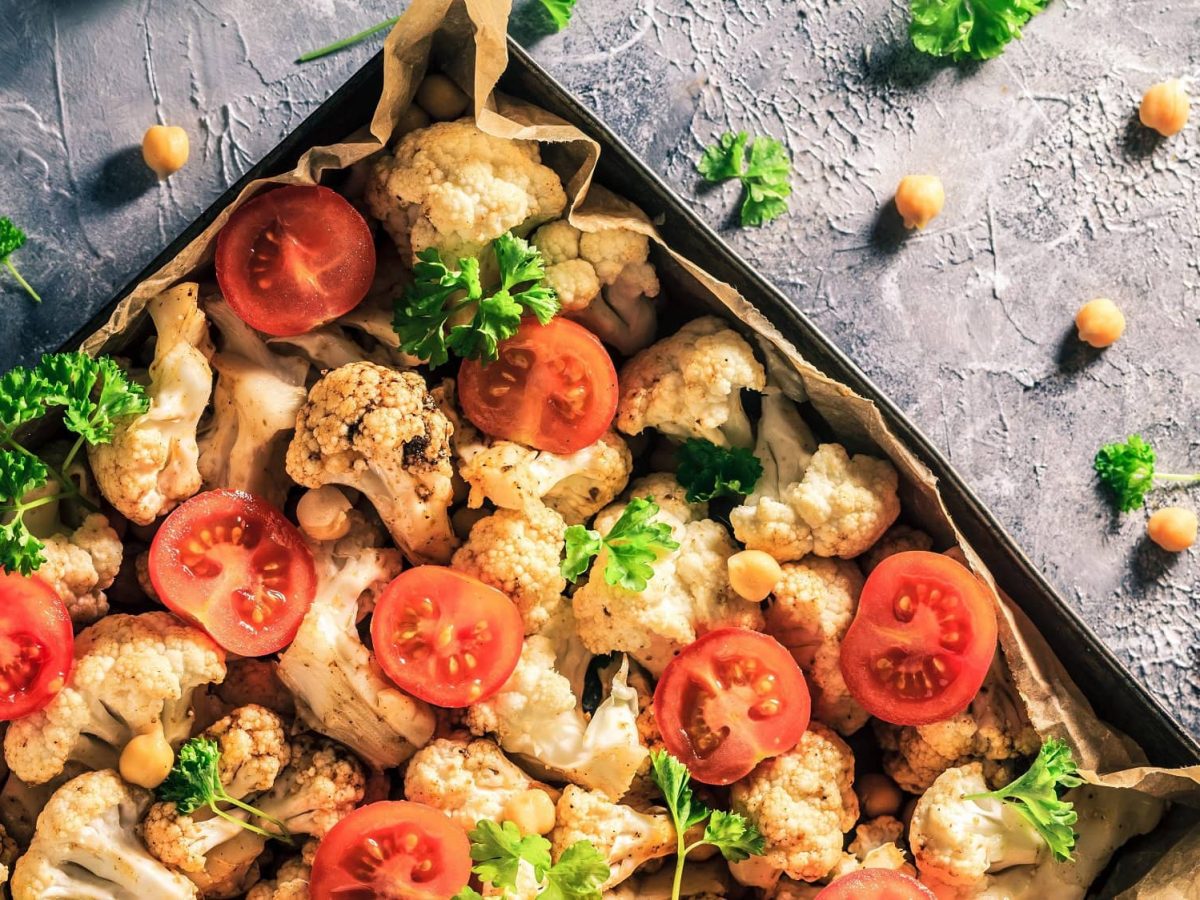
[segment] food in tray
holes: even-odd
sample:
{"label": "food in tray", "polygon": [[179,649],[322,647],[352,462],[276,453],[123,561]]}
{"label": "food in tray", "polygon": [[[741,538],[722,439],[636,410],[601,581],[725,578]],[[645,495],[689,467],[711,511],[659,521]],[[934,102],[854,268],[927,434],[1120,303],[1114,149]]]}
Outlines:
{"label": "food in tray", "polygon": [[[346,190],[294,185],[265,190],[231,214],[216,243],[215,267],[149,301],[153,334],[110,359],[63,353],[2,377],[0,489],[10,517],[0,534],[6,781],[0,800],[14,900],[57,897],[506,897],[1079,897],[1123,841],[1156,825],[1160,802],[1082,783],[1066,743],[1042,740],[1027,719],[999,647],[990,589],[904,517],[898,472],[887,459],[841,443],[787,375],[732,321],[685,307],[662,291],[649,238],[628,228],[580,229],[567,218],[567,192],[535,143],[487,135],[461,114],[466,96],[439,74],[417,90],[434,118],[367,162]],[[35,445],[21,428],[38,419],[54,433]]]}

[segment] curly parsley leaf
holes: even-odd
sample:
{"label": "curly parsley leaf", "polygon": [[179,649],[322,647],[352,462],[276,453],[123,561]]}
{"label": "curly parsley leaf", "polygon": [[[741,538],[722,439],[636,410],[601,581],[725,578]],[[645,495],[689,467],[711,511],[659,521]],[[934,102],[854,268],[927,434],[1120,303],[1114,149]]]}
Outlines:
{"label": "curly parsley leaf", "polygon": [[446,363],[451,353],[464,359],[496,360],[498,344],[516,333],[524,314],[532,314],[544,325],[560,310],[554,290],[541,282],[545,275],[544,262],[538,250],[523,239],[506,232],[491,243],[499,274],[499,286],[488,294],[482,285],[479,259],[469,257],[457,260],[458,269],[449,268],[434,247],[420,252],[413,271],[413,281],[395,307],[393,324],[403,351],[428,361],[432,367]]}
{"label": "curly parsley leaf", "polygon": [[715,809],[704,829],[703,843],[716,847],[725,859],[731,861],[739,861],[764,853],[765,842],[763,837],[742,815]]}
{"label": "curly parsley leaf", "polygon": [[1075,825],[1078,817],[1072,803],[1061,799],[1059,792],[1082,784],[1069,746],[1063,741],[1051,739],[1044,743],[1029,770],[1009,784],[995,791],[970,795],[966,799],[992,798],[1013,805],[1017,810],[1043,838],[1056,858],[1061,861],[1069,861],[1076,841]]}
{"label": "curly parsley leaf", "polygon": [[[537,896],[557,900],[600,900],[600,887],[609,878],[610,870],[603,856],[588,841],[580,841],[567,848],[556,863],[552,863],[549,840],[539,835],[522,835],[514,823],[506,821],[502,825],[490,820],[480,820],[469,835],[471,841],[470,856],[476,863],[472,871],[485,883],[506,891],[516,890],[522,861],[529,865],[542,889]],[[454,900],[473,900],[479,895],[470,888],[463,888]]]}
{"label": "curly parsley leaf", "polygon": [[705,502],[722,495],[739,496],[752,493],[763,472],[762,464],[749,449],[741,448],[723,448],[703,439],[686,440],[679,448],[676,455],[677,467],[676,479],[686,490],[687,502]]}
{"label": "curly parsley leaf", "polygon": [[147,412],[149,401],[142,386],[131,380],[115,361],[107,357],[93,358],[82,352],[45,354],[36,369],[47,385],[46,402],[50,405],[64,406],[64,425],[91,445],[111,442],[117,418]]}
{"label": "curly parsley leaf", "polygon": [[1093,465],[1101,481],[1110,491],[1120,511],[1127,512],[1142,507],[1147,493],[1154,487],[1155,481],[1164,481],[1182,484],[1200,482],[1200,473],[1190,474],[1165,473],[1156,471],[1156,454],[1152,446],[1139,435],[1133,434],[1124,442],[1117,442],[1104,445],[1095,456]]}
{"label": "curly parsley leaf", "polygon": [[28,575],[37,570],[46,561],[43,554],[44,544],[30,532],[24,521],[24,515],[38,501],[24,502],[26,495],[45,485],[49,476],[46,465],[37,457],[22,451],[0,450],[0,507],[6,520],[0,523],[0,564],[8,571]]}
{"label": "curly parsley leaf", "polygon": [[572,17],[577,0],[540,0],[542,6],[553,24],[556,31],[560,31],[568,25]]}
{"label": "curly parsley leaf", "polygon": [[1049,0],[910,0],[912,17],[910,36],[916,49],[931,55],[959,60],[966,58],[985,60],[1000,55],[1010,41],[1021,38],[1022,29],[1032,17],[1045,9]]}
{"label": "curly parsley leaf", "polygon": [[544,887],[538,895],[539,900],[599,900],[602,896],[602,886],[609,878],[611,870],[603,854],[587,841],[579,841],[565,849],[558,860],[546,873]]}
{"label": "curly parsley leaf", "polygon": [[758,135],[752,141],[746,132],[723,134],[717,143],[705,149],[697,165],[699,173],[709,182],[718,182],[736,178],[742,182],[744,195],[740,213],[741,224],[759,226],[766,224],[788,211],[787,199],[791,193],[791,161],[783,144],[774,138]]}
{"label": "curly parsley leaf", "polygon": [[579,525],[568,527],[565,538],[565,558],[561,566],[562,576],[573,583],[587,571],[592,559],[604,548],[608,551],[604,575],[607,585],[618,585],[627,590],[638,592],[645,590],[654,573],[652,565],[662,553],[679,548],[679,543],[673,539],[671,527],[668,523],[652,521],[660,508],[650,497],[632,499],[606,535]]}
{"label": "curly parsley leaf", "polygon": [[42,299],[35,290],[24,278],[17,269],[12,259],[12,255],[26,243],[26,234],[7,217],[0,217],[0,261],[18,283],[30,296],[35,302],[40,303]]}

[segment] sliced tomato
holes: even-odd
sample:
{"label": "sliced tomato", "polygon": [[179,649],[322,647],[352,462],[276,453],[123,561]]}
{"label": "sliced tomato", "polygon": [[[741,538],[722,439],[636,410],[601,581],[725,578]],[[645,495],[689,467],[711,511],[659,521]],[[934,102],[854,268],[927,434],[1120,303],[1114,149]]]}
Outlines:
{"label": "sliced tomato", "polygon": [[515,335],[498,346],[498,359],[485,365],[475,359],[462,362],[457,383],[465,417],[486,434],[558,454],[569,454],[594,444],[609,428],[616,411],[618,399],[618,379],[614,364],[599,339],[584,327],[559,316],[542,326],[535,318],[526,317]]}
{"label": "sliced tomato", "polygon": [[442,566],[420,566],[403,572],[388,585],[378,599],[370,628],[374,650],[382,669],[402,689],[423,700],[442,707],[464,707],[495,694],[514,671],[521,651],[525,626],[517,608],[504,593],[472,577]]}
{"label": "sliced tomato", "polygon": [[314,560],[298,529],[268,502],[243,491],[213,490],[194,496],[171,513],[157,531],[148,557],[151,581],[161,601],[176,614],[199,625],[224,649],[242,656],[262,656],[282,649],[292,641],[315,595],[316,579]]}
{"label": "sliced tomato", "polygon": [[810,716],[810,695],[803,674],[790,653],[772,637],[744,628],[724,628],[707,633],[682,651],[665,669],[654,694],[655,715],[667,750],[686,765],[696,781],[716,785],[729,784],[747,775],[760,761],[790,750],[807,730]]}
{"label": "sliced tomato", "polygon": [[42,578],[0,571],[0,721],[10,721],[32,713],[46,706],[63,687],[72,668],[74,657],[72,624],[66,607],[55,591]]}
{"label": "sliced tomato", "polygon": [[997,623],[993,602],[987,588],[967,567],[942,554],[912,550],[888,557],[871,572],[861,593],[858,609],[840,647],[840,666],[851,695],[872,715],[896,725],[920,725],[944,720],[963,711],[977,694],[996,651]]}
{"label": "sliced tomato", "polygon": [[423,804],[405,801],[380,801],[358,808],[336,824],[320,842],[312,866],[309,889],[312,900],[448,900],[467,884],[471,870],[470,844],[466,834],[443,813]]}
{"label": "sliced tomato", "polygon": [[886,869],[863,869],[836,879],[816,895],[816,900],[936,900],[936,895],[919,881],[903,873]]}
{"label": "sliced tomato", "polygon": [[218,235],[215,263],[216,275],[224,297],[236,313],[252,327],[272,335],[293,335],[307,332],[355,308],[366,295],[374,277],[376,261],[373,240],[366,221],[349,202],[333,190],[319,186],[292,185],[261,193],[233,213]]}

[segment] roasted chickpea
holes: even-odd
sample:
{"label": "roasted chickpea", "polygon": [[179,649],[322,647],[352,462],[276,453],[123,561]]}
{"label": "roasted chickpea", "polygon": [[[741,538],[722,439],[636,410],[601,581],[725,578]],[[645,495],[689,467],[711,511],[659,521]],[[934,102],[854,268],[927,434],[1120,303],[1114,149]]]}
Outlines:
{"label": "roasted chickpea", "polygon": [[895,194],[895,202],[897,210],[903,219],[906,227],[910,229],[922,229],[942,211],[945,199],[944,189],[940,178],[933,175],[907,175],[900,181]]}
{"label": "roasted chickpea", "polygon": [[727,563],[729,581],[735,592],[745,600],[757,603],[765,599],[783,576],[780,564],[766,552],[758,550],[744,550],[729,557]]}
{"label": "roasted chickpea", "polygon": [[863,818],[873,818],[884,815],[897,816],[903,802],[902,792],[890,778],[880,773],[866,773],[854,780],[854,788],[859,798]]}
{"label": "roasted chickpea", "polygon": [[1147,525],[1147,533],[1151,540],[1165,551],[1172,552],[1183,552],[1192,546],[1197,539],[1198,522],[1196,512],[1180,507],[1167,507],[1158,510],[1150,516]]}
{"label": "roasted chickpea", "polygon": [[142,150],[144,161],[160,178],[164,178],[176,172],[185,165],[189,157],[189,141],[187,133],[181,127],[175,126],[154,125],[145,132],[142,143]]}
{"label": "roasted chickpea", "polygon": [[1189,116],[1190,104],[1188,95],[1181,81],[1177,79],[1156,83],[1146,91],[1142,99],[1139,111],[1139,117],[1142,124],[1166,137],[1178,134],[1186,125]]}
{"label": "roasted chickpea", "polygon": [[548,834],[556,825],[556,810],[555,803],[545,791],[538,789],[529,789],[511,798],[504,808],[503,819],[514,823],[522,834]]}
{"label": "roasted chickpea", "polygon": [[468,105],[469,97],[450,78],[440,74],[427,75],[418,88],[416,94],[416,101],[434,120],[441,121],[453,120],[462,115]]}
{"label": "roasted chickpea", "polygon": [[1112,300],[1105,298],[1097,298],[1085,304],[1077,313],[1075,318],[1079,339],[1096,348],[1105,348],[1116,342],[1123,334],[1126,324],[1123,314]]}
{"label": "roasted chickpea", "polygon": [[346,535],[350,527],[350,520],[348,514],[353,505],[336,486],[326,485],[319,488],[306,491],[297,503],[296,514],[300,527],[310,538],[320,541],[336,540]]}
{"label": "roasted chickpea", "polygon": [[161,725],[154,725],[133,738],[127,743],[120,756],[118,765],[121,776],[127,781],[148,789],[157,788],[166,778],[174,764],[174,752],[165,738]]}
{"label": "roasted chickpea", "polygon": [[404,135],[430,125],[429,115],[419,106],[413,103],[401,113],[396,128],[397,135]]}

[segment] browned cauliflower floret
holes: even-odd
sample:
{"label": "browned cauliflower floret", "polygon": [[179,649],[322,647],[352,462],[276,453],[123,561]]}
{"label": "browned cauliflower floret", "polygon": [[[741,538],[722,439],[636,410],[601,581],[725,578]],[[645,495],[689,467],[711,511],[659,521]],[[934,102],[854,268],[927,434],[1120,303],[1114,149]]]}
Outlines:
{"label": "browned cauliflower floret", "polygon": [[416,563],[447,563],[457,543],[447,512],[453,498],[450,440],[453,426],[438,408],[419,374],[396,371],[368,362],[349,364],[328,373],[314,385],[297,419],[296,434],[287,452],[287,472],[302,486],[314,488],[336,483],[362,491],[374,506],[398,546]]}
{"label": "browned cauliflower floret", "polygon": [[842,859],[831,874],[833,879],[866,868],[880,868],[901,871],[915,878],[916,868],[910,863],[900,844],[904,830],[904,823],[891,816],[880,816],[859,823],[854,832],[854,837]]}
{"label": "browned cauliflower floret", "polygon": [[291,856],[280,865],[274,878],[261,881],[246,894],[246,900],[309,900],[310,896],[308,887],[311,876],[312,863],[319,843],[315,840],[307,840],[303,846],[299,855]]}
{"label": "browned cauliflower floret", "polygon": [[93,623],[108,612],[109,605],[105,590],[111,587],[120,569],[123,557],[123,547],[120,537],[103,514],[96,513],[86,517],[79,527],[69,533],[56,533],[44,538],[45,561],[36,574],[49,584],[63,601],[74,623],[78,625]]}
{"label": "browned cauliflower floret", "polygon": [[277,714],[262,706],[248,705],[238,708],[206,729],[204,736],[217,741],[220,753],[219,762],[219,778],[228,795],[238,799],[270,789],[278,776],[291,759],[291,748],[287,740],[283,722]]}
{"label": "browned cauliflower floret", "polygon": [[552,854],[555,860],[569,847],[580,841],[588,841],[604,856],[610,868],[610,876],[601,887],[609,888],[625,880],[643,863],[670,855],[676,851],[676,834],[670,817],[664,809],[642,812],[612,801],[603,793],[569,785],[558,800],[555,827],[551,834]]}
{"label": "browned cauliflower floret", "polygon": [[544,506],[530,505],[521,511],[501,509],[475,523],[465,544],[454,555],[451,566],[504,592],[520,610],[527,635],[540,631],[560,604],[567,583],[558,567],[567,525],[558,513]]}
{"label": "browned cauliflower floret", "polygon": [[863,573],[868,576],[884,559],[897,553],[917,550],[928,551],[932,549],[933,539],[927,533],[903,524],[898,524],[893,526],[870,548],[861,555],[857,560]]}
{"label": "browned cauliflower floret", "polygon": [[391,152],[382,153],[374,165],[365,193],[370,213],[380,220],[402,253],[415,255],[432,247],[449,260],[478,254],[485,245],[508,230],[523,234],[536,225],[558,216],[566,206],[566,195],[555,171],[541,164],[537,142],[494,137],[481,131],[471,118],[439,123],[406,134]]}

